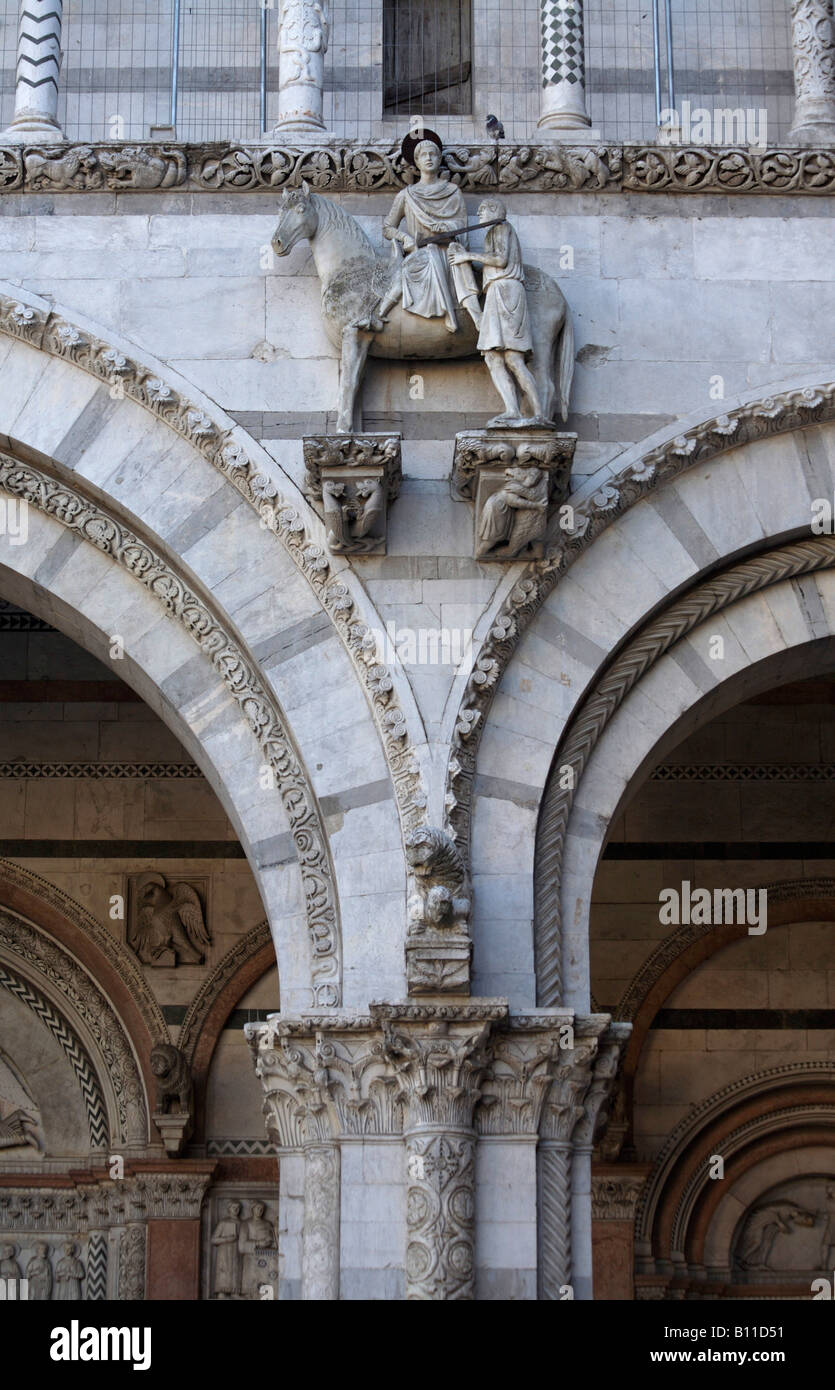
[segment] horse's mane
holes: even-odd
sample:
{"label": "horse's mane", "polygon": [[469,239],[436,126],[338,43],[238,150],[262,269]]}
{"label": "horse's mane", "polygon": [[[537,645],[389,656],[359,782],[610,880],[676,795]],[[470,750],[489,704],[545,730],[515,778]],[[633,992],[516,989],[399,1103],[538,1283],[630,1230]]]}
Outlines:
{"label": "horse's mane", "polygon": [[373,259],[376,255],[375,249],[363,229],[354,217],[333,200],[314,193],[310,195],[315,201],[319,222],[319,232],[333,228],[344,234],[358,250],[364,251]]}

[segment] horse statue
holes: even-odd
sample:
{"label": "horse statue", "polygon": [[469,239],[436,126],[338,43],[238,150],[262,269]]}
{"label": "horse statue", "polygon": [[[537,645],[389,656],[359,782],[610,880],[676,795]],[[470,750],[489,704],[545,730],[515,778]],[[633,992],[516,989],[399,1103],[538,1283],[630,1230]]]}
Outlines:
{"label": "horse statue", "polygon": [[[476,355],[477,330],[467,314],[462,314],[456,333],[449,333],[442,318],[424,318],[403,309],[398,302],[379,333],[357,325],[367,321],[393,281],[396,267],[392,256],[374,246],[355,218],[337,203],[311,190],[305,181],[300,188],[283,189],[280,218],[271,243],[276,255],[284,257],[302,240],[308,240],[321,285],[321,306],[325,331],[341,354],[337,433],[351,433],[355,427],[356,402],[367,355],[391,360],[464,358]],[[537,384],[545,418],[553,420],[556,408],[564,422],[567,418],[574,367],[574,341],[571,317],[564,297],[554,279],[537,268],[526,264],[524,268],[531,333],[534,346],[529,366]],[[400,253],[394,242],[393,254]]]}

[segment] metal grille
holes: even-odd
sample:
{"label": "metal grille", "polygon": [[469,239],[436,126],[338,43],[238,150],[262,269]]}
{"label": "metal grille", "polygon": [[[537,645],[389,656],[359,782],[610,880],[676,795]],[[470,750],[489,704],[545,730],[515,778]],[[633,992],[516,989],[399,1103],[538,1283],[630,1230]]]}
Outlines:
{"label": "metal grille", "polygon": [[[484,141],[486,115],[496,114],[510,141],[534,140],[540,112],[539,0],[427,0],[332,0],[330,46],[325,61],[324,120],[338,139],[389,139],[405,131],[411,116],[419,116],[449,142]],[[147,139],[151,126],[169,123],[174,0],[65,0],[59,120],[71,140]],[[793,91],[788,0],[671,0],[677,107],[765,109],[769,143],[778,143],[792,123]],[[261,106],[262,10],[257,0],[180,0],[178,136],[192,140],[258,139],[262,129],[271,130],[277,114],[277,0],[265,10],[265,126]],[[652,140],[656,129],[652,0],[585,0],[587,102],[594,130],[608,140]],[[13,114],[18,13],[17,0],[0,0],[0,129]],[[424,37],[406,42],[407,61],[399,57],[406,22],[423,25]]]}
{"label": "metal grille", "polygon": [[[671,0],[675,105],[680,117],[685,100],[695,109],[736,108],[766,112],[768,141],[775,144],[787,133],[793,114],[793,82],[788,0]],[[607,139],[646,141],[655,137],[656,121],[652,0],[586,0],[587,101],[593,125]],[[660,2],[662,107],[667,106],[663,8]]]}
{"label": "metal grille", "polygon": [[[259,108],[261,46],[261,8],[255,0],[196,0],[181,5],[179,68],[178,138],[191,141],[258,138],[261,130]],[[265,12],[269,25],[273,51],[275,47],[274,11]],[[277,84],[277,60],[276,56],[273,86]]]}
{"label": "metal grille", "polygon": [[172,0],[151,0],[151,4],[129,0],[65,0],[63,9],[62,62],[59,89],[58,119],[65,132],[75,140],[148,139],[150,125],[167,123],[172,60]]}
{"label": "metal grille", "polygon": [[[696,7],[688,0],[672,0],[677,106],[680,112],[686,99],[691,103],[691,110],[734,108],[746,112],[746,126],[751,127],[753,117],[762,110],[768,143],[778,143],[791,126],[794,101],[789,4],[787,0],[704,0]],[[736,139],[731,132],[728,143]]]}

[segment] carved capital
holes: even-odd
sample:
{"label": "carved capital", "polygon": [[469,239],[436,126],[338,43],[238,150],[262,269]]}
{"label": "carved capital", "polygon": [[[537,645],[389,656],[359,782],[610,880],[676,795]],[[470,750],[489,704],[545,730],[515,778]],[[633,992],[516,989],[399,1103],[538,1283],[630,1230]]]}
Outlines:
{"label": "carved capital", "polygon": [[613,1169],[592,1174],[592,1215],[594,1220],[621,1221],[633,1221],[638,1201],[646,1180],[645,1173],[626,1172],[620,1173]]}
{"label": "carved capital", "polygon": [[541,428],[465,431],[456,435],[451,488],[455,499],[474,499],[474,554],[477,559],[490,561],[542,558],[549,518],[568,494],[570,471],[578,436]]}
{"label": "carved capital", "polygon": [[490,1042],[495,1023],[508,1015],[505,1001],[479,1000],[470,1005],[450,1005],[446,1007],[413,1005],[371,1005],[372,1015],[379,1020],[383,1033],[383,1052],[393,1071],[405,1106],[404,1129],[406,1133],[425,1130],[472,1132],[474,1108],[481,1095],[480,1084],[491,1059]]}
{"label": "carved capital", "polygon": [[333,554],[385,554],[386,544],[387,507],[398,497],[402,476],[400,435],[370,434],[364,435],[309,436],[302,439],[305,468],[304,491],[310,501],[321,503],[328,547]]}

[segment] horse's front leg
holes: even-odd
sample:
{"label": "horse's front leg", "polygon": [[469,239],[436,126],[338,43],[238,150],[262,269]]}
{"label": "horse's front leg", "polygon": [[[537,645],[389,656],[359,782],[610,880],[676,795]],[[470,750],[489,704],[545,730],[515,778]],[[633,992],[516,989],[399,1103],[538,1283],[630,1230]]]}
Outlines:
{"label": "horse's front leg", "polygon": [[356,400],[371,341],[371,335],[350,325],[343,329],[342,338],[337,433],[351,433],[354,428]]}

